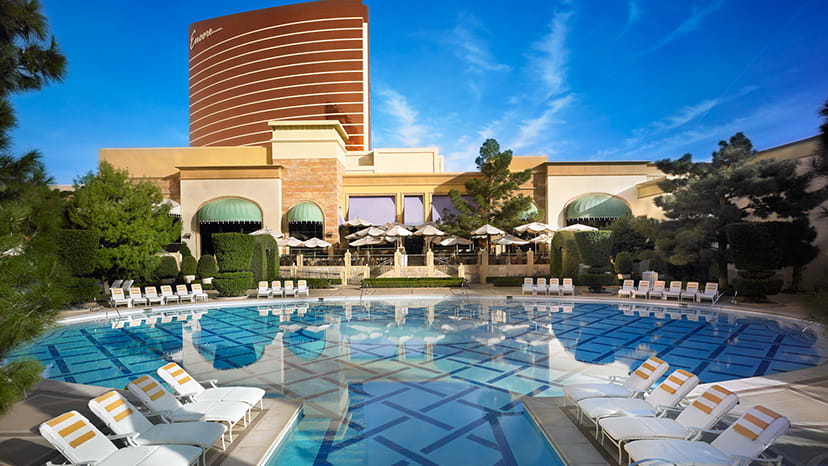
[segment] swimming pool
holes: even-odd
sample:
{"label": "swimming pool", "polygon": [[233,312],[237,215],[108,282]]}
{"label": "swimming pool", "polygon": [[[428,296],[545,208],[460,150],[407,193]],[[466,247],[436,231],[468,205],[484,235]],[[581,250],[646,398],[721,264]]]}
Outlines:
{"label": "swimming pool", "polygon": [[16,350],[14,356],[33,356],[45,363],[47,378],[117,388],[171,360],[178,362],[199,379],[216,378],[220,383],[259,386],[272,395],[304,398],[304,417],[271,464],[345,463],[376,464],[449,464],[474,458],[479,464],[561,464],[559,459],[523,413],[521,396],[559,396],[565,384],[596,381],[607,375],[622,375],[652,354],[679,368],[694,372],[705,382],[769,374],[814,366],[828,359],[825,348],[795,322],[693,308],[623,303],[589,303],[552,299],[477,299],[411,298],[291,303],[201,309],[197,319],[188,311],[149,323],[145,320],[115,328],[109,321],[60,327],[31,345]]}

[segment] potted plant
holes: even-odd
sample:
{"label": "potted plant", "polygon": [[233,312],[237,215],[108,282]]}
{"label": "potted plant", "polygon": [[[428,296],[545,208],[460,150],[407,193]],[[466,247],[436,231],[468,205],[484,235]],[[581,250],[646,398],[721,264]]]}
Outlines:
{"label": "potted plant", "polygon": [[184,281],[188,284],[195,280],[196,276],[197,268],[197,264],[196,259],[192,256],[186,256],[182,258],[181,269],[181,274]]}
{"label": "potted plant", "polygon": [[200,257],[197,263],[197,274],[203,284],[211,284],[214,277],[218,270],[217,263],[213,255],[205,254]]}
{"label": "potted plant", "polygon": [[173,256],[162,256],[161,261],[157,270],[157,275],[162,284],[174,284],[175,280],[179,273],[178,265],[177,262]]}
{"label": "potted plant", "polygon": [[616,254],[614,261],[614,267],[619,279],[627,279],[631,278],[633,267],[633,258],[631,253],[623,251]]}

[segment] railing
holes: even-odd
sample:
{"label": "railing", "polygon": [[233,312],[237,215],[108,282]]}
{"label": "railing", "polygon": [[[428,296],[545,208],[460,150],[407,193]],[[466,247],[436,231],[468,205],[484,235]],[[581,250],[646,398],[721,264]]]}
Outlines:
{"label": "railing", "polygon": [[303,266],[344,266],[344,256],[326,256],[305,256],[303,259]]}
{"label": "railing", "polygon": [[407,254],[403,256],[404,261],[402,265],[407,266],[426,266],[426,255],[420,254]]}
{"label": "railing", "polygon": [[477,264],[477,253],[460,253],[458,254],[442,254],[434,256],[435,264],[456,265],[462,264],[469,265],[473,265]]}
{"label": "railing", "polygon": [[458,275],[458,265],[442,264],[435,264],[435,270],[446,274],[453,277]]}
{"label": "railing", "polygon": [[539,254],[534,257],[534,263],[537,264],[548,264],[550,263],[550,259],[549,255],[543,254]]}

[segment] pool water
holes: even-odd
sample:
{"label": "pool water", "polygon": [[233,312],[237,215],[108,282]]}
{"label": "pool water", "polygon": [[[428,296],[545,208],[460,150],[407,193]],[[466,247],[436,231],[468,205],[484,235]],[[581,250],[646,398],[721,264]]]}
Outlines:
{"label": "pool water", "polygon": [[828,354],[813,334],[787,321],[699,309],[618,303],[576,303],[551,299],[492,299],[471,300],[447,299],[332,301],[202,309],[200,319],[185,310],[175,317],[114,327],[110,321],[61,327],[14,353],[14,357],[31,356],[46,364],[46,378],[118,388],[171,360],[180,363],[198,379],[218,379],[220,383],[259,386],[271,395],[304,398],[304,416],[271,464],[451,464],[471,460],[476,464],[561,464],[524,412],[520,400],[523,396],[557,396],[566,384],[599,381],[606,375],[623,375],[653,354],[670,363],[672,369],[683,368],[698,375],[703,383],[775,373],[815,366],[828,359]]}

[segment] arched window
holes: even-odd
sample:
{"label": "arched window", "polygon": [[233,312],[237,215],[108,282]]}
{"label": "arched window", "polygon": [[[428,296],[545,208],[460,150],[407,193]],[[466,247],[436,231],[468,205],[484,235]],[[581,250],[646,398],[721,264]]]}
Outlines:
{"label": "arched window", "polygon": [[568,204],[565,210],[566,221],[567,225],[570,225],[578,223],[599,228],[606,226],[616,219],[632,213],[626,203],[622,200],[607,194],[590,194],[574,200]]}

